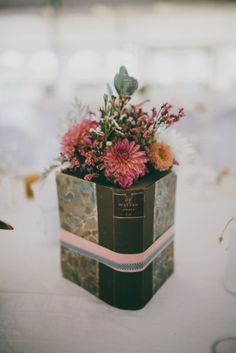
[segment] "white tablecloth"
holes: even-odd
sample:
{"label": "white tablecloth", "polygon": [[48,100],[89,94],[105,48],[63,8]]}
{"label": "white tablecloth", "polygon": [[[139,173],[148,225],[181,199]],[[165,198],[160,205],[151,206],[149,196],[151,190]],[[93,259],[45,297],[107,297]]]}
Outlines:
{"label": "white tablecloth", "polygon": [[179,179],[176,212],[176,272],[158,292],[145,308],[139,311],[122,311],[109,306],[79,287],[62,278],[60,271],[59,244],[56,233],[57,223],[55,210],[47,210],[47,220],[50,213],[55,227],[54,234],[50,234],[46,225],[45,214],[36,202],[23,199],[15,203],[9,203],[1,209],[1,218],[13,224],[16,229],[12,232],[0,231],[0,353],[156,353],[204,353],[211,352],[212,343],[221,337],[236,336],[236,297],[226,291],[223,284],[223,276],[227,252],[225,244],[219,245],[218,237],[224,225],[236,210],[235,197],[230,190],[235,183],[217,187],[187,185],[183,182],[180,175]]}

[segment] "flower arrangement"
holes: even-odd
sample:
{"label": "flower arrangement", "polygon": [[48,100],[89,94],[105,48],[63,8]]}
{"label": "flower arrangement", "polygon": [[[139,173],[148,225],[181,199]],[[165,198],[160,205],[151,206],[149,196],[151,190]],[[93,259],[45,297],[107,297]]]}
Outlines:
{"label": "flower arrangement", "polygon": [[123,65],[114,79],[114,84],[117,94],[104,94],[104,103],[99,112],[99,117],[90,112],[87,117],[71,126],[67,132],[63,135],[61,142],[61,163],[68,166],[62,172],[80,177],[88,181],[101,181],[124,188],[128,188],[141,177],[155,170],[161,172],[170,170],[174,164],[178,164],[173,151],[169,145],[159,139],[162,132],[177,122],[185,115],[183,108],[178,109],[177,113],[173,113],[171,104],[163,103],[158,112],[155,106],[149,113],[143,109],[141,104],[137,105],[130,104],[131,97],[138,87],[138,83],[136,79],[129,76],[126,68]]}

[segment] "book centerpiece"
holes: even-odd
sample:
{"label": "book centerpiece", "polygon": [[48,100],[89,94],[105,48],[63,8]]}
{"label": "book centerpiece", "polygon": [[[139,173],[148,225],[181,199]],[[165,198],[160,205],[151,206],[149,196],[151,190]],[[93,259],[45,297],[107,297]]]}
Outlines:
{"label": "book centerpiece", "polygon": [[176,176],[172,169],[173,165],[178,163],[170,146],[161,140],[161,133],[185,115],[182,107],[174,114],[171,106],[167,102],[161,106],[159,112],[154,108],[149,112],[145,111],[142,106],[130,104],[131,97],[138,87],[137,80],[129,76],[125,67],[121,67],[114,80],[114,85],[118,95],[104,95],[104,103],[98,116],[90,112],[86,118],[74,124],[64,135],[61,142],[61,155],[62,171],[56,175],[61,226],[61,263],[63,276],[79,285],[106,302],[116,307],[124,309],[141,309],[174,271],[173,249],[174,235],[174,220]]}

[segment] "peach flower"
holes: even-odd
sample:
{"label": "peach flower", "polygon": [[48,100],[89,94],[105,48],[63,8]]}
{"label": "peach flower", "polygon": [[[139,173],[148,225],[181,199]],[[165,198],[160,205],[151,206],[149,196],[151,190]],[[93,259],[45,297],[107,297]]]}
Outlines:
{"label": "peach flower", "polygon": [[167,170],[173,165],[174,161],[174,155],[170,146],[166,145],[165,143],[155,142],[151,144],[147,150],[147,154],[150,161],[154,166],[156,170],[162,171],[166,171]]}

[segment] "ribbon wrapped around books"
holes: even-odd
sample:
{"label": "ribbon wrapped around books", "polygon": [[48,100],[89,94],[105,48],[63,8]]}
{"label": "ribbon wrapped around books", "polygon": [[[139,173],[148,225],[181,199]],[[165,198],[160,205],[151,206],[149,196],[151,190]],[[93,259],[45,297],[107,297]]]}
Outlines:
{"label": "ribbon wrapped around books", "polygon": [[100,262],[112,268],[117,271],[124,272],[140,272],[144,270],[162,251],[165,248],[173,241],[174,233],[174,225],[165,232],[150,246],[142,253],[130,254],[124,254],[115,252],[100,245],[85,239],[63,229],[61,229],[60,237],[62,245],[70,248],[71,250]]}

